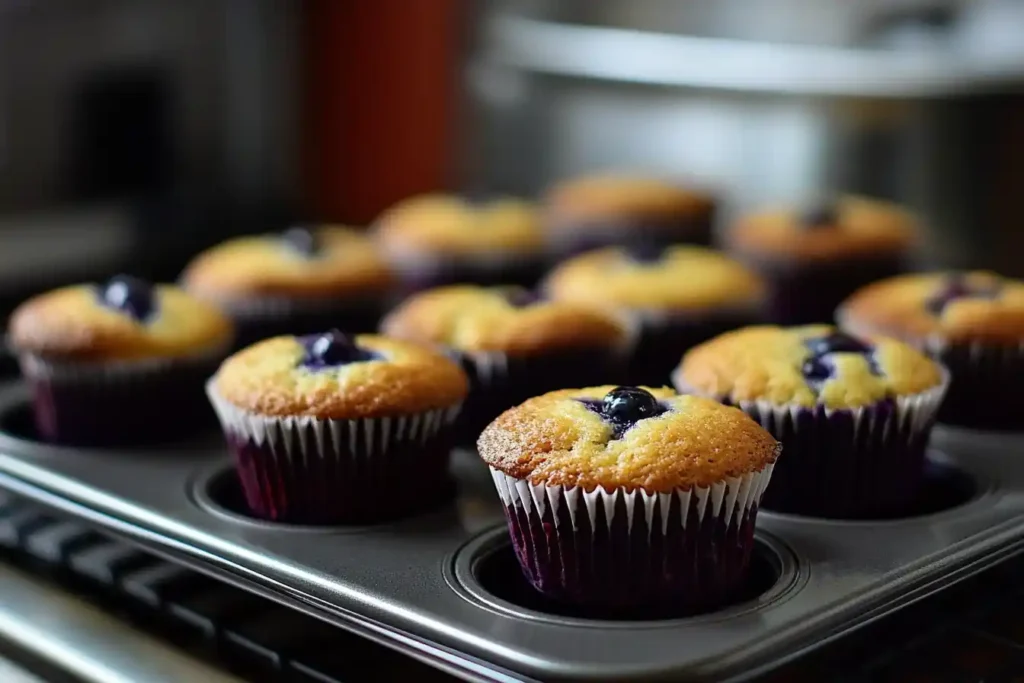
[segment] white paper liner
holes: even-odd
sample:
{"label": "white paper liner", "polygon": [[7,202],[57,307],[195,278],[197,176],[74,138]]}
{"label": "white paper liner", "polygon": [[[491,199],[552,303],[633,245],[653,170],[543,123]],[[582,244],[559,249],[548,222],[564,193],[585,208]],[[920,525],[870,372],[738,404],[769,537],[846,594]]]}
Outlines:
{"label": "white paper liner", "polygon": [[[864,430],[872,431],[879,428],[885,430],[884,437],[895,426],[909,435],[916,435],[930,428],[949,386],[950,374],[944,367],[940,366],[941,378],[940,384],[917,394],[895,396],[896,409],[893,420],[879,415],[875,404],[853,408],[824,408],[826,419],[839,412],[850,413],[853,419],[853,440]],[[816,408],[797,405],[780,405],[764,400],[746,400],[734,405],[749,415],[756,418],[764,429],[775,435],[791,429],[793,433],[799,433],[799,414]],[[680,366],[672,374],[673,385],[679,393],[701,396],[721,401],[722,397],[705,393],[689,385],[682,376]]]}
{"label": "white paper liner", "polygon": [[185,365],[216,364],[229,354],[230,344],[218,345],[215,349],[192,355],[169,358],[152,358],[118,361],[86,362],[55,362],[30,353],[18,353],[18,362],[23,376],[29,380],[40,379],[60,384],[97,383],[121,383],[160,374]]}
{"label": "white paper liner", "polygon": [[[661,535],[669,533],[669,511],[672,498],[678,498],[681,512],[679,522],[684,531],[689,523],[700,525],[706,516],[725,520],[727,532],[734,524],[739,526],[748,512],[759,504],[775,467],[773,462],[760,470],[737,477],[731,477],[706,488],[679,489],[673,492],[650,494],[640,488],[630,491],[620,487],[609,491],[600,486],[588,492],[580,486],[566,487],[558,485],[534,484],[508,475],[493,467],[489,467],[499,496],[504,506],[523,508],[528,515],[536,508],[538,517],[543,518],[549,507],[556,527],[560,524],[559,510],[563,504],[567,508],[573,529],[578,529],[582,520],[579,516],[585,511],[592,530],[597,528],[598,509],[604,509],[603,522],[610,531],[619,499],[623,501],[627,517],[627,528],[631,534],[639,515],[643,515],[649,535],[656,530],[651,527],[656,509],[661,511]],[[696,500],[696,520],[691,515],[691,504]]]}
{"label": "white paper liner", "polygon": [[277,417],[260,415],[234,406],[217,394],[212,378],[206,385],[207,395],[225,432],[268,449],[273,458],[306,462],[313,458],[332,456],[336,458],[375,458],[386,457],[391,447],[415,442],[425,444],[442,430],[454,423],[461,409],[461,403],[448,407],[419,413],[386,417],[353,419],[324,419],[308,416]]}

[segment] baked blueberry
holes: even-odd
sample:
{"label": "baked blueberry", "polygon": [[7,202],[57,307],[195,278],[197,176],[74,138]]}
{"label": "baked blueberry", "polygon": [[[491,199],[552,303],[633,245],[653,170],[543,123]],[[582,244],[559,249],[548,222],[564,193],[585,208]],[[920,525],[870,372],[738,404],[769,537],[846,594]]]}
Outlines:
{"label": "baked blueberry", "polygon": [[833,373],[833,366],[824,357],[818,356],[813,356],[805,360],[801,368],[801,372],[804,378],[810,383],[821,383],[831,378]]}
{"label": "baked blueberry", "polygon": [[931,297],[926,303],[927,309],[935,316],[941,315],[949,304],[959,299],[970,298],[995,299],[999,294],[999,283],[991,283],[984,286],[972,285],[962,275],[954,275],[948,279],[938,293]]}
{"label": "baked blueberry", "polygon": [[357,346],[352,339],[338,331],[334,330],[323,334],[304,337],[299,339],[306,351],[301,363],[305,368],[315,369],[332,368],[359,362],[364,362],[380,359],[380,354]]}
{"label": "baked blueberry", "polygon": [[127,314],[139,321],[145,320],[151,316],[155,308],[155,299],[152,285],[138,278],[125,275],[119,275],[112,278],[100,288],[100,299],[104,305]]}
{"label": "baked blueberry", "polygon": [[836,331],[824,336],[807,339],[805,344],[816,357],[834,353],[848,353],[867,354],[872,351],[871,347],[857,339],[842,332]]}
{"label": "baked blueberry", "polygon": [[516,308],[522,308],[537,303],[543,299],[534,291],[523,287],[508,287],[503,290],[504,295],[508,303]]}
{"label": "baked blueberry", "polygon": [[649,241],[645,241],[632,244],[626,247],[627,252],[632,261],[645,264],[656,263],[663,259],[664,251],[664,245],[660,245]]}
{"label": "baked blueberry", "polygon": [[821,228],[835,226],[840,222],[840,213],[836,203],[829,201],[820,201],[811,205],[800,213],[798,222],[801,227],[806,229]]}
{"label": "baked blueberry", "polygon": [[311,230],[305,227],[293,227],[282,233],[282,239],[287,246],[303,256],[308,258],[313,257],[319,254],[321,247],[320,241],[317,234]]}
{"label": "baked blueberry", "polygon": [[620,386],[607,393],[602,400],[598,401],[587,399],[580,400],[589,409],[597,413],[613,425],[615,438],[619,438],[639,421],[645,419],[659,416],[667,411],[650,392],[639,387],[632,387]]}

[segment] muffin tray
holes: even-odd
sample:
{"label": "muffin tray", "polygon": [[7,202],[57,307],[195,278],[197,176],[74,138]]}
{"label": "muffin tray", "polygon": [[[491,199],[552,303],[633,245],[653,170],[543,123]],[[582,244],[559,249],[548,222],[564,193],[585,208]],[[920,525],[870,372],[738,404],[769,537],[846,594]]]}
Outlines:
{"label": "muffin tray", "polygon": [[156,552],[393,647],[470,680],[744,680],[1024,550],[1024,459],[1013,439],[946,431],[936,434],[929,485],[914,518],[858,522],[811,519],[761,512],[750,580],[734,605],[706,615],[652,620],[610,620],[544,602],[525,584],[514,561],[499,502],[488,472],[472,453],[456,452],[452,467],[459,486],[453,502],[401,522],[365,527],[312,528],[262,522],[246,517],[227,454],[217,436],[141,451],[99,451],[51,447],[34,442],[26,389],[16,383],[0,387],[0,486],[103,527]]}

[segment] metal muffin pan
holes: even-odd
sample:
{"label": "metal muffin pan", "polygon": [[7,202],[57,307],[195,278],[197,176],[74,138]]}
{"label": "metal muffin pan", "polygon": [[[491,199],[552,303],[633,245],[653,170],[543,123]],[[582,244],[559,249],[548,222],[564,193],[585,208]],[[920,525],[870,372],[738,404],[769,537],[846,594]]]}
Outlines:
{"label": "metal muffin pan", "polygon": [[[159,553],[389,645],[470,680],[742,680],[755,675],[1024,550],[1024,442],[1010,438],[940,432],[932,459],[965,473],[974,486],[959,506],[904,519],[875,522],[830,521],[760,512],[752,588],[735,606],[688,618],[618,621],[585,618],[539,604],[515,585],[518,580],[500,506],[488,472],[472,453],[456,453],[452,467],[460,488],[454,503],[399,522],[376,526],[339,528],[297,527],[251,520],[241,511],[226,452],[217,436],[143,451],[99,451],[52,447],[32,442],[27,391],[18,383],[0,387],[0,486],[65,512],[79,516]],[[935,491],[957,493],[956,476]],[[978,439],[987,442],[979,455],[971,450]]]}

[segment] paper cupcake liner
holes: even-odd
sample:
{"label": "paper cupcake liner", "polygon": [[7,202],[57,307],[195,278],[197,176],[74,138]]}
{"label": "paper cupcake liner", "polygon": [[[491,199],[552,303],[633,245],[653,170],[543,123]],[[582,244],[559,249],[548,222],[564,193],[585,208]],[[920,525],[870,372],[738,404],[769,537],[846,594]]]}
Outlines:
{"label": "paper cupcake liner", "polygon": [[[924,479],[928,439],[949,382],[947,373],[939,386],[917,394],[887,399],[873,405],[854,409],[830,409],[823,407],[779,406],[766,401],[742,401],[737,405],[784,445],[771,485],[765,493],[762,507],[774,511],[836,519],[863,519],[897,517],[912,511]],[[681,393],[698,393],[677,376],[675,386]]]}
{"label": "paper cupcake liner", "polygon": [[906,272],[908,264],[902,256],[882,256],[821,262],[782,261],[748,256],[741,258],[768,281],[770,294],[767,308],[772,322],[783,325],[794,325],[831,322],[837,306],[858,289],[873,282]]}
{"label": "paper cupcake liner", "polygon": [[210,301],[223,310],[234,320],[237,331],[235,349],[243,348],[263,339],[286,334],[302,335],[319,333],[332,329],[337,329],[350,333],[372,332],[376,330],[380,319],[393,302],[388,296],[379,295],[356,298],[315,298],[253,297],[242,299]]}
{"label": "paper cupcake liner", "polygon": [[668,384],[673,370],[680,362],[686,351],[695,346],[728,331],[763,321],[763,313],[756,307],[688,314],[683,313],[642,316],[639,322],[639,333],[628,368],[628,381],[632,384],[658,387]]}
{"label": "paper cupcake liner", "polygon": [[470,380],[470,393],[460,420],[458,442],[463,445],[474,446],[482,430],[504,411],[533,397],[559,389],[624,383],[626,379],[626,364],[628,360],[628,348],[624,347],[584,348],[524,356],[512,356],[496,352],[461,352],[449,350],[446,354],[462,366]]}
{"label": "paper cupcake liner", "polygon": [[36,429],[40,438],[47,442],[79,446],[112,447],[150,444],[183,438],[215,425],[212,413],[202,399],[204,383],[215,371],[227,353],[227,347],[212,352],[186,358],[94,363],[55,363],[31,354],[19,355],[20,371],[31,389]]}
{"label": "paper cupcake liner", "polygon": [[593,489],[532,484],[491,468],[491,473],[505,510],[514,549],[526,580],[547,598],[585,608],[595,608],[611,612],[643,610],[674,613],[712,609],[729,601],[745,580],[754,543],[754,528],[759,502],[772,474],[772,464],[759,471],[728,479],[709,487],[650,495],[641,489]]}
{"label": "paper cupcake liner", "polygon": [[397,519],[435,504],[451,493],[448,465],[453,427],[460,410],[460,405],[415,414],[352,420],[262,416],[231,405],[217,394],[210,382],[206,391],[224,430],[249,510],[257,517],[273,521],[303,524],[336,524],[371,523]]}
{"label": "paper cupcake liner", "polygon": [[677,244],[711,246],[714,220],[713,212],[702,216],[656,220],[652,219],[584,221],[569,221],[556,218],[551,220],[562,224],[553,226],[548,232],[549,249],[556,260],[574,256],[595,249],[618,246],[633,246],[651,248],[662,248]]}

